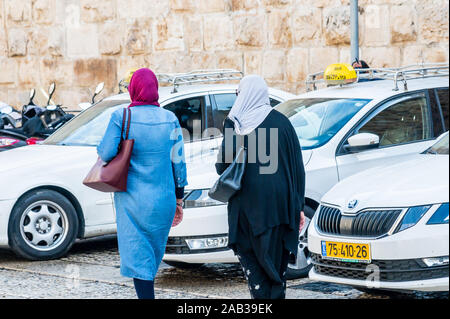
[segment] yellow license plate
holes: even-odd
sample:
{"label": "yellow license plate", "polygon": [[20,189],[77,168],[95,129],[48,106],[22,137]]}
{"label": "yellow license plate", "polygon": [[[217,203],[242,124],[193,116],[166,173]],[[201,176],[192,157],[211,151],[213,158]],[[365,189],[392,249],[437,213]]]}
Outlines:
{"label": "yellow license plate", "polygon": [[338,242],[322,241],[322,257],[326,259],[332,259],[347,262],[356,262],[371,263],[371,253],[369,244],[361,244]]}

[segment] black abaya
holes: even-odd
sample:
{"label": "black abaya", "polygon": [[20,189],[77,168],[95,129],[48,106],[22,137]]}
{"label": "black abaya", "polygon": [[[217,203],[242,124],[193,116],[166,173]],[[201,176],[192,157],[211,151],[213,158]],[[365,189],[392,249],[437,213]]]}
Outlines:
{"label": "black abaya", "polygon": [[[253,268],[258,267],[260,273],[264,273],[273,287],[285,282],[284,273],[288,264],[284,261],[288,251],[296,256],[298,243],[300,214],[304,207],[305,174],[299,141],[293,126],[287,118],[276,110],[272,110],[263,122],[253,131],[254,136],[237,137],[235,133],[230,134],[234,126],[233,122],[227,118],[224,123],[224,138],[219,153],[216,168],[218,174],[222,174],[231,162],[226,163],[225,159],[234,158],[237,149],[242,140],[249,153],[253,147],[254,154],[260,154],[260,146],[265,146],[265,154],[269,155],[270,143],[277,143],[278,147],[277,153],[271,158],[277,161],[277,169],[271,174],[261,174],[261,168],[266,168],[271,164],[263,163],[263,159],[256,155],[256,161],[249,155],[246,165],[241,188],[228,202],[229,246],[235,253],[241,257],[241,264]],[[275,129],[278,135],[271,138],[270,129]],[[263,292],[262,295],[267,296],[267,292]],[[257,297],[252,290],[252,296]],[[257,142],[249,144],[252,140]]]}

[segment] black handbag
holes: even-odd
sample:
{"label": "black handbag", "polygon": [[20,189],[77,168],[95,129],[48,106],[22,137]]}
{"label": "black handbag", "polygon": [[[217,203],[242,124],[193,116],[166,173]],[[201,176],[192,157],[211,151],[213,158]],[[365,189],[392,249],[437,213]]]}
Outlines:
{"label": "black handbag", "polygon": [[213,186],[208,193],[209,197],[224,203],[227,203],[234,194],[241,189],[242,178],[244,174],[247,157],[247,150],[243,145],[238,151],[234,160],[230,165],[223,173]]}

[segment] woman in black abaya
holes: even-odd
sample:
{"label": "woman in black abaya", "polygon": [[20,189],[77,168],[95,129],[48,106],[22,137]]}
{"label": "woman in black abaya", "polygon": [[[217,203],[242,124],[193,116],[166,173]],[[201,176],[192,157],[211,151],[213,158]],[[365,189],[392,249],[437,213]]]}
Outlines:
{"label": "woman in black abaya", "polygon": [[285,298],[286,286],[286,272],[290,254],[297,255],[297,249],[300,224],[304,223],[303,207],[304,207],[305,174],[299,141],[292,125],[288,119],[270,106],[267,84],[260,76],[246,76],[241,82],[237,92],[238,96],[234,105],[224,123],[224,137],[216,165],[217,174],[222,174],[231,163],[239,146],[243,144],[247,149],[248,155],[241,189],[228,202],[229,245],[238,257],[248,282],[251,295],[253,299],[278,299]]}

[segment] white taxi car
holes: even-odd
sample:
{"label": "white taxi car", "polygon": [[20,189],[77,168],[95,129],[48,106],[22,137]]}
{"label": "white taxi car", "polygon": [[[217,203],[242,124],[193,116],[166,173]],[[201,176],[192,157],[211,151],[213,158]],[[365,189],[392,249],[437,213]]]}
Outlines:
{"label": "white taxi car", "polygon": [[[112,194],[98,192],[83,185],[82,181],[97,159],[96,147],[102,138],[114,110],[128,106],[130,102],[129,95],[125,93],[107,98],[86,110],[64,126],[40,145],[27,146],[0,153],[0,246],[9,247],[19,255],[26,258],[43,260],[61,257],[68,251],[76,238],[87,238],[116,232],[115,215]],[[197,154],[212,141],[211,137],[219,136],[224,118],[236,99],[237,84],[213,84],[197,85],[201,81],[207,82],[233,80],[240,80],[242,73],[232,70],[216,70],[166,76],[162,80],[170,83],[171,87],[161,87],[159,91],[161,106],[172,111],[177,115],[186,135],[186,154]],[[269,94],[273,106],[294,97],[292,94],[271,88]],[[213,135],[201,135],[204,130]]]}
{"label": "white taxi car", "polygon": [[[448,100],[449,88],[448,65],[428,66],[409,68],[365,71],[358,83],[308,92],[277,106],[276,109],[288,117],[296,130],[301,144],[306,174],[306,202],[305,213],[308,225],[315,212],[323,195],[342,179],[372,167],[386,165],[404,160],[414,154],[418,154],[433,144],[436,138],[449,129],[449,104]],[[202,160],[191,161],[198,164],[188,167],[189,183],[185,200],[185,214],[183,222],[171,231],[164,259],[166,263],[181,267],[192,267],[199,264],[217,262],[238,262],[233,252],[227,248],[228,233],[227,212],[226,206],[209,198],[207,194],[217,178],[214,166],[217,152],[212,152],[209,157],[204,153]],[[307,241],[307,226],[300,233],[298,257],[290,261],[287,278],[303,277],[307,275],[312,266]],[[217,147],[221,139],[213,141]],[[428,72],[428,77],[424,77],[423,72]],[[309,83],[316,85],[316,80]]]}
{"label": "white taxi car", "polygon": [[324,197],[309,229],[308,242],[314,266],[310,273],[310,279],[355,286],[365,289],[428,291],[448,291],[449,286],[449,138],[448,133],[432,147],[420,154],[412,156],[410,160],[390,166],[374,168],[348,178],[334,186]]}

